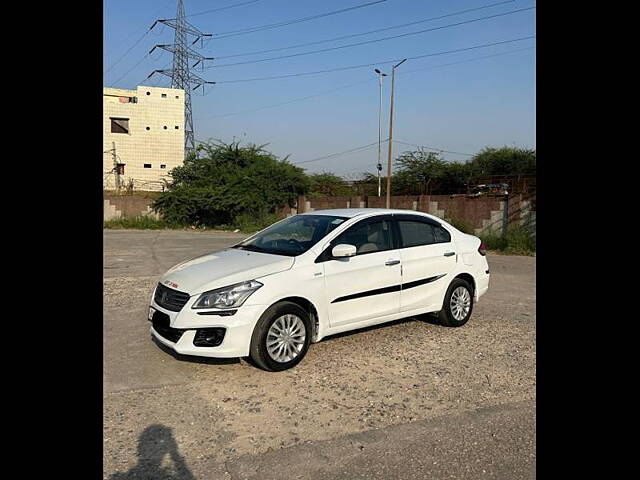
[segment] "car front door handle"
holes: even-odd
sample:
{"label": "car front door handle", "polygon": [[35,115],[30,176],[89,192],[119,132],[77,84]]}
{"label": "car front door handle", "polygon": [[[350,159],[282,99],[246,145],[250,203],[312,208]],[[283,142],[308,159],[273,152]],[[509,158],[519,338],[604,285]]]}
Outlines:
{"label": "car front door handle", "polygon": [[385,262],[385,265],[388,266],[396,265],[400,263],[400,260],[389,260]]}
{"label": "car front door handle", "polygon": [[444,256],[447,257],[455,255],[455,252],[448,252],[444,253]]}

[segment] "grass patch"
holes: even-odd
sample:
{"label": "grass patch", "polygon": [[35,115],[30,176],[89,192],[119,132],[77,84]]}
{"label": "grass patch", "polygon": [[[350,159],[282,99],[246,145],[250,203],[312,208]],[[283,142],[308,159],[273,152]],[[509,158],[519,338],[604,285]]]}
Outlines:
{"label": "grass patch", "polygon": [[462,219],[454,218],[456,217],[445,220],[461,232],[472,235],[475,235],[473,225]]}
{"label": "grass patch", "polygon": [[253,233],[259,231],[276,222],[282,219],[281,216],[274,214],[268,214],[260,216],[256,216],[247,214],[242,214],[237,217],[235,222],[239,230],[246,233]]}
{"label": "grass patch", "polygon": [[273,214],[269,214],[264,216],[242,215],[236,219],[236,225],[218,225],[211,227],[190,225],[179,223],[171,222],[148,215],[140,215],[132,217],[124,217],[105,221],[103,225],[103,229],[127,229],[150,230],[175,229],[182,230],[215,231],[234,231],[238,230],[243,233],[253,233],[263,229],[281,219],[283,217]]}
{"label": "grass patch", "polygon": [[121,191],[119,195],[117,193],[115,190],[103,190],[103,197],[109,196],[133,196],[143,198],[151,199],[155,200],[163,192],[151,191],[136,191],[136,190],[129,192]]}
{"label": "grass patch", "polygon": [[504,236],[499,234],[491,233],[484,234],[479,236],[483,243],[487,249],[501,253],[515,255],[532,255],[536,252],[535,237],[529,228],[522,226],[515,226],[510,228]]}
{"label": "grass patch", "polygon": [[155,218],[149,215],[140,215],[133,217],[125,217],[104,221],[103,228],[108,229],[149,229],[153,230],[164,229],[180,229],[189,228],[186,225],[171,223],[164,220]]}

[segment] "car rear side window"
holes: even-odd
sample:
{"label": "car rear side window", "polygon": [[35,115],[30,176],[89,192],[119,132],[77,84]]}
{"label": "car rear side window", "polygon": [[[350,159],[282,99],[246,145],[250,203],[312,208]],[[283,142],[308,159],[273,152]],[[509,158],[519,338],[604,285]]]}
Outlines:
{"label": "car rear side window", "polygon": [[450,233],[444,228],[434,222],[426,221],[419,219],[414,220],[405,218],[397,219],[398,228],[400,232],[401,240],[401,248],[407,248],[417,246],[428,245],[440,243],[447,243],[451,241]]}
{"label": "car rear side window", "polygon": [[435,239],[436,243],[447,243],[451,241],[451,237],[449,232],[447,230],[440,226],[434,226]]}
{"label": "car rear side window", "polygon": [[423,222],[414,221],[400,220],[398,224],[401,236],[401,246],[405,248],[436,243],[436,240],[434,228],[431,224]]}

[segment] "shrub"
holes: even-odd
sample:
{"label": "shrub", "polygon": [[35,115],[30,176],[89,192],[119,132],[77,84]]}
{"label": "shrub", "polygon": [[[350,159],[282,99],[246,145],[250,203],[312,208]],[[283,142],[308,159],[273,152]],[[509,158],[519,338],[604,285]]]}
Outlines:
{"label": "shrub", "polygon": [[[266,219],[284,205],[292,206],[297,196],[306,193],[309,187],[309,180],[302,169],[289,164],[286,159],[280,160],[260,146],[252,145],[240,147],[238,143],[227,144],[210,142],[199,146],[199,156],[192,154],[185,160],[184,165],[174,168],[170,173],[172,180],[168,191],[161,194],[152,205],[154,211],[161,213],[162,217],[172,222],[201,226],[236,225],[240,215],[252,216],[256,219]],[[243,222],[248,226],[246,218]]]}

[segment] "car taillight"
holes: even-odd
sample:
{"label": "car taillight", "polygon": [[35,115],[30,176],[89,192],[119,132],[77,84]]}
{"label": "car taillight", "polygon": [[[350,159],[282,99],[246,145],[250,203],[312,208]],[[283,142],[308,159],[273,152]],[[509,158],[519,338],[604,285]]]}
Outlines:
{"label": "car taillight", "polygon": [[486,248],[482,242],[478,249],[478,252],[483,256],[487,255],[486,254]]}

